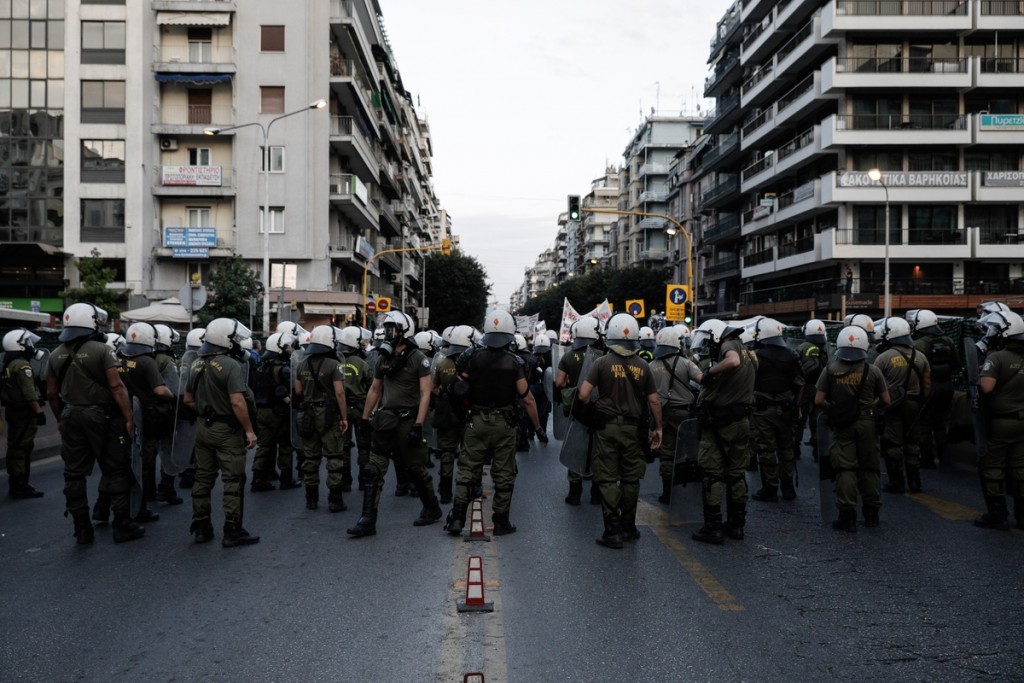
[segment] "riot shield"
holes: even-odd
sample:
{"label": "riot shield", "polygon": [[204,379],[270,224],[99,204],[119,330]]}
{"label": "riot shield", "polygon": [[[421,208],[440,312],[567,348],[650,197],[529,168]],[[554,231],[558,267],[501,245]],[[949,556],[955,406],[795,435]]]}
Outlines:
{"label": "riot shield", "polygon": [[544,369],[542,381],[545,395],[549,403],[553,402],[554,390],[553,382],[554,376],[554,368],[548,367]]}
{"label": "riot shield", "polygon": [[[561,400],[561,389],[554,387],[552,383],[552,432],[555,438],[564,442],[568,430],[570,418],[564,412]],[[565,354],[567,350],[572,351],[569,347],[558,345],[552,346],[552,363],[553,375],[557,374],[557,370],[561,359]],[[558,400],[555,399],[557,395]]]}
{"label": "riot shield", "polygon": [[833,435],[830,427],[827,422],[827,415],[822,411],[817,417],[817,439],[815,450],[819,468],[819,478],[818,482],[821,514],[823,522],[830,522],[835,518],[836,512],[835,477],[829,455],[833,440]]}
{"label": "riot shield", "polygon": [[974,430],[974,440],[979,456],[987,454],[987,433],[983,402],[979,385],[980,371],[980,365],[977,352],[977,348],[973,339],[964,338],[963,342],[965,355],[965,370],[967,378],[967,398],[973,416]]}
{"label": "riot shield", "polygon": [[[561,464],[571,471],[576,472],[584,476],[589,476],[593,445],[593,433],[587,426],[573,418],[572,411],[570,408],[570,420],[567,431],[563,440],[559,457]],[[582,385],[593,363],[600,355],[594,348],[588,347],[577,384],[577,388]],[[598,397],[598,392],[596,386],[591,395],[591,402],[596,401]]]}
{"label": "riot shield", "polygon": [[[176,424],[171,443],[170,458],[164,459],[161,449],[161,462],[165,467],[170,463],[173,467],[166,470],[170,473],[175,470],[179,472],[190,466],[197,430],[197,423],[190,411],[184,411],[180,397],[176,410]],[[182,398],[191,378],[192,364],[198,356],[196,350],[187,350],[180,361],[178,383]]]}
{"label": "riot shield", "polygon": [[[168,364],[163,370],[162,374],[166,387],[175,395],[175,432],[178,425],[178,411],[180,410],[183,387],[181,383],[181,373],[174,365]],[[174,432],[172,434],[161,439],[158,445],[158,452],[162,471],[167,474],[174,475],[178,474],[184,467],[176,465],[173,456]]]}
{"label": "riot shield", "polygon": [[292,447],[296,449],[302,449],[302,440],[299,434],[297,424],[298,409],[297,408],[297,397],[294,389],[295,381],[299,376],[299,370],[302,363],[308,355],[304,349],[299,349],[292,352],[290,359],[290,370],[291,370],[289,387],[290,401],[290,437]]}
{"label": "riot shield", "polygon": [[677,429],[676,446],[674,457],[673,479],[670,496],[670,516],[672,525],[701,521],[703,517],[701,474],[696,462],[700,443],[700,434],[699,419],[690,418],[680,423]]}
{"label": "riot shield", "polygon": [[[48,349],[37,349],[35,354],[29,360],[30,365],[39,395],[45,398],[47,393],[46,388],[46,379],[48,371],[50,352]],[[4,366],[0,363],[0,369]]]}
{"label": "riot shield", "polygon": [[142,508],[144,501],[144,495],[142,486],[143,468],[142,456],[143,434],[143,419],[142,404],[138,397],[132,397],[132,404],[134,427],[131,437],[130,452],[130,462],[133,478],[130,488],[130,514],[133,518],[138,515]]}

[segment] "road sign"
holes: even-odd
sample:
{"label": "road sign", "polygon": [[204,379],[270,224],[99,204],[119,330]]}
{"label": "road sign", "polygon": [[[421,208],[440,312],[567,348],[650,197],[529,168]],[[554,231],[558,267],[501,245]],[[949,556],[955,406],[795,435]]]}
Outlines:
{"label": "road sign", "polygon": [[676,284],[670,284],[666,286],[666,307],[665,316],[666,320],[677,321],[683,321],[685,316],[685,304],[690,301],[691,295],[690,289],[688,285]]}
{"label": "road sign", "polygon": [[376,303],[376,308],[377,312],[382,313],[386,313],[391,311],[391,299],[387,297],[379,297]]}
{"label": "road sign", "polygon": [[367,314],[372,314],[377,312],[377,306],[376,302],[371,300],[366,303],[365,308]]}
{"label": "road sign", "polygon": [[643,300],[626,300],[625,305],[626,311],[634,317],[637,318],[646,318],[645,309],[645,305]]}
{"label": "road sign", "polygon": [[179,302],[185,309],[194,312],[200,310],[206,305],[208,296],[207,288],[201,285],[197,286],[193,286],[189,283],[185,283],[179,290]]}

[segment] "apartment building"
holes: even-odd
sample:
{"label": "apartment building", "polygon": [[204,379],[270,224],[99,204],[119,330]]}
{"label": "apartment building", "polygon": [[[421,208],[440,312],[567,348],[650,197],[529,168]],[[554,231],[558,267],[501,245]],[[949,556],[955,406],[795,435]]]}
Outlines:
{"label": "apartment building", "polygon": [[[1024,54],[1024,6],[997,0],[898,1],[894,0],[738,0],[723,16],[712,39],[705,95],[716,98],[716,109],[705,122],[705,137],[695,149],[690,162],[691,180],[695,185],[701,317],[764,314],[795,322],[811,316],[838,317],[848,310],[881,315],[886,265],[889,261],[893,312],[925,306],[946,314],[970,314],[980,300],[997,299],[1018,302],[1024,298],[1024,249],[1020,242],[1024,189],[1021,156],[1024,151]],[[876,168],[882,176],[876,181],[868,173]]]}
{"label": "apartment building", "polygon": [[[16,184],[28,159],[35,168],[24,201],[9,193],[7,211],[0,211],[0,250],[33,256],[17,261],[34,269],[34,282],[19,282],[22,292],[10,287],[7,273],[0,281],[0,297],[29,293],[59,309],[64,303],[54,297],[66,280],[75,285],[74,258],[98,250],[115,271],[128,307],[172,296],[187,282],[205,282],[217,260],[240,254],[262,278],[266,257],[274,300],[289,302],[280,316],[315,322],[356,316],[361,310],[364,272],[370,296],[388,296],[415,315],[423,283],[422,248],[450,236],[451,222],[433,192],[430,130],[426,119],[417,114],[394,61],[377,0],[336,0],[313,3],[280,3],[269,0],[38,0],[0,4],[14,16],[0,18],[0,36],[27,46],[10,55],[11,71],[27,76],[0,103],[12,142],[26,130],[13,155],[0,160],[0,172]],[[415,250],[388,255],[379,252],[403,248]]]}

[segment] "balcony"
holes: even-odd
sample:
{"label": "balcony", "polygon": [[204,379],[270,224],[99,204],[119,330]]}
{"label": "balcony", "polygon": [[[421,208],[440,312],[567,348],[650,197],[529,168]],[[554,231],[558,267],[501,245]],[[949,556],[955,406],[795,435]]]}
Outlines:
{"label": "balcony", "polygon": [[735,213],[728,213],[724,214],[719,214],[715,223],[703,230],[702,239],[704,244],[709,245],[725,242],[739,238],[741,233],[739,215]]}
{"label": "balcony", "polygon": [[379,212],[370,200],[368,189],[358,176],[351,174],[344,174],[334,173],[329,175],[329,199],[333,207],[351,221],[360,229],[365,229],[375,231],[379,229]]}
{"label": "balcony", "polygon": [[379,166],[379,147],[375,140],[372,141],[355,123],[353,117],[343,116],[331,116],[330,123],[330,142],[337,155],[349,157],[349,169],[363,177],[372,178],[376,176]]}
{"label": "balcony", "polygon": [[983,0],[973,3],[978,10],[978,15],[975,20],[978,30],[987,30],[1020,31],[1024,30],[1024,8],[1018,0]]}
{"label": "balcony", "polygon": [[649,249],[641,250],[638,254],[638,259],[641,261],[665,261],[669,259],[669,251],[664,248],[651,248]]}
{"label": "balcony", "polygon": [[926,58],[893,58],[889,59],[832,57],[822,65],[823,92],[828,93],[850,89],[863,89],[876,90],[890,88],[908,91],[920,91],[927,88],[966,89],[972,87],[972,75],[967,58],[938,59]]}
{"label": "balcony", "polygon": [[740,94],[738,91],[719,100],[715,110],[705,118],[704,125],[704,133],[709,134],[723,130],[734,121],[741,112],[739,108],[740,100]]}
{"label": "balcony", "polygon": [[706,191],[701,196],[701,206],[702,210],[713,208],[719,204],[724,204],[737,198],[729,195],[738,195],[739,191],[739,178],[735,175],[730,175]]}
{"label": "balcony", "polygon": [[668,227],[668,222],[666,219],[653,217],[645,217],[637,223],[637,228],[642,231],[651,230],[662,230]]}
{"label": "balcony", "polygon": [[741,130],[741,147],[745,150],[750,148],[759,140],[777,132],[781,132],[774,125],[770,125],[774,119],[774,106],[772,105],[765,109],[753,119],[745,124]]}
{"label": "balcony", "polygon": [[234,124],[234,108],[229,105],[169,105],[160,107],[159,113],[160,121],[151,125],[151,133],[159,135],[202,135],[205,128],[225,128]]}
{"label": "balcony", "polygon": [[739,73],[740,59],[736,53],[732,53],[724,58],[716,67],[714,73],[708,76],[705,82],[704,97],[717,97],[736,81],[736,77]]}
{"label": "balcony", "polygon": [[330,84],[332,90],[342,102],[351,111],[358,107],[362,108],[368,119],[372,120],[378,115],[373,105],[375,90],[370,84],[362,70],[358,68],[354,60],[333,56],[330,59]]}
{"label": "balcony", "polygon": [[908,29],[916,31],[958,32],[971,30],[973,21],[968,11],[969,3],[965,0],[831,0],[822,9],[823,28],[826,35],[860,31],[905,33]]}
{"label": "balcony", "polygon": [[152,10],[159,11],[196,12],[200,13],[215,12],[236,12],[236,0],[152,0]]}
{"label": "balcony", "polygon": [[648,175],[667,175],[669,172],[669,165],[665,163],[647,162],[639,167],[637,171],[637,176],[642,177]]}
{"label": "balcony", "polygon": [[921,145],[937,146],[944,145],[969,145],[972,141],[972,132],[968,116],[946,115],[931,116],[927,115],[831,115],[822,122],[822,147],[840,149],[850,146],[871,146],[892,145],[896,146]]}
{"label": "balcony", "polygon": [[667,202],[672,190],[665,188],[650,188],[639,194],[638,199],[637,198],[638,203],[648,203]]}
{"label": "balcony", "polygon": [[230,74],[236,72],[237,55],[234,46],[217,46],[204,42],[192,42],[187,45],[154,46],[154,71],[160,73],[203,74]]}
{"label": "balcony", "polygon": [[720,138],[717,145],[707,150],[704,155],[702,161],[702,168],[712,169],[716,164],[732,156],[740,151],[740,135],[737,131]]}
{"label": "balcony", "polygon": [[1024,188],[1024,171],[984,171],[973,173],[974,178],[975,200],[979,202],[1006,203],[1016,204],[1020,202]]}
{"label": "balcony", "polygon": [[975,58],[975,73],[974,80],[978,88],[993,88],[1008,89],[1019,88],[1024,70],[1024,60],[1016,58],[999,59],[985,58]]}
{"label": "balcony", "polygon": [[234,169],[217,166],[162,165],[156,167],[153,190],[153,195],[171,197],[217,197],[234,196],[236,192],[233,181]]}
{"label": "balcony", "polygon": [[704,268],[704,275],[706,279],[714,278],[715,279],[721,279],[726,277],[739,275],[740,269],[739,258],[734,256],[734,257],[720,260]]}
{"label": "balcony", "polygon": [[715,35],[710,42],[710,56],[713,58],[719,50],[725,47],[736,34],[741,25],[741,16],[738,8],[734,5],[729,14],[717,25]]}

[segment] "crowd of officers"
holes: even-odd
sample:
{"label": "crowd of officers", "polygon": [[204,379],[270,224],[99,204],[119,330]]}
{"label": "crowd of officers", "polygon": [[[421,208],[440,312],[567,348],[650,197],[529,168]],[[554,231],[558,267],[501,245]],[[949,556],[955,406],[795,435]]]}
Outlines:
{"label": "crowd of officers", "polygon": [[[515,533],[510,513],[517,471],[516,452],[528,451],[531,439],[547,446],[548,418],[553,409],[587,426],[587,466],[568,472],[567,505],[581,505],[585,480],[591,479],[590,503],[601,506],[604,528],[596,542],[614,550],[639,537],[636,521],[639,486],[648,465],[657,462],[663,485],[659,501],[668,505],[679,480],[700,481],[704,523],[692,538],[714,544],[744,537],[748,498],[769,504],[797,497],[795,469],[807,425],[816,461],[818,438],[831,442],[825,457],[835,483],[838,531],[857,531],[859,498],[863,525],[878,526],[883,493],[921,492],[921,468],[936,467],[946,447],[953,403],[953,382],[962,369],[962,356],[930,310],[874,321],[862,315],[848,317],[831,348],[823,320],[808,321],[798,347],[787,344],[782,323],[762,316],[741,325],[711,318],[692,331],[680,324],[655,331],[626,314],[578,320],[553,365],[551,332],[526,341],[507,310],[489,310],[479,330],[469,324],[416,333],[412,319],[400,311],[387,313],[376,331],[320,325],[308,332],[293,322],[281,323],[260,354],[246,326],[223,317],[189,333],[183,359],[172,356],[177,333],[166,326],[135,322],[122,336],[105,332],[106,312],[90,303],[75,303],[65,311],[58,346],[39,378],[38,335],[15,329],[3,338],[2,396],[8,428],[7,466],[11,498],[42,497],[29,483],[29,464],[37,426],[45,423],[44,392],[62,439],[66,509],[79,545],[94,542],[94,522],[111,523],[115,543],[139,538],[159,516],[147,503],[182,504],[175,485],[192,488],[192,539],[199,544],[214,539],[211,492],[218,475],[223,479],[223,546],[232,548],[260,541],[243,527],[247,451],[254,448],[250,493],[304,488],[307,510],[319,508],[321,460],[325,460],[328,511],[341,512],[356,480],[362,496],[360,515],[346,533],[355,539],[375,534],[385,475],[394,464],[397,495],[418,496],[422,505],[416,527],[439,522],[451,536],[462,534],[471,502],[481,496],[484,466],[493,482],[493,534]],[[993,529],[1010,528],[1008,497],[1019,529],[1024,521],[1024,319],[1000,303],[979,309],[980,407],[985,434],[978,465],[987,512],[975,523]],[[97,463],[101,473],[96,504],[90,512],[85,483]],[[748,494],[746,470],[759,471],[760,488]],[[130,506],[133,483],[143,500]],[[880,485],[883,460],[888,483]],[[437,483],[430,472],[438,460]]]}

